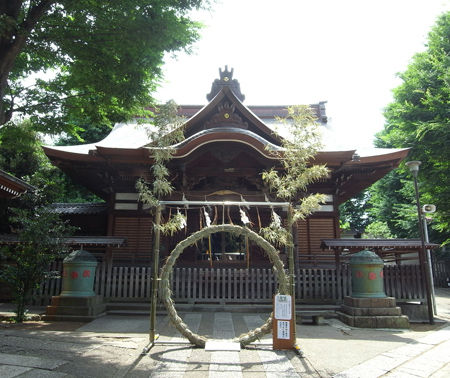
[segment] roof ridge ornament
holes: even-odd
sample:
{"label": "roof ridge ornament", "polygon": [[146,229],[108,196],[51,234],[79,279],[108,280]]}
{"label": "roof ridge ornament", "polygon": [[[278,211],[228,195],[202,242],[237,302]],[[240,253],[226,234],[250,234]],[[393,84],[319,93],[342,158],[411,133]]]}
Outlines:
{"label": "roof ridge ornament", "polygon": [[210,93],[206,97],[208,101],[211,101],[220,91],[223,87],[229,87],[242,103],[245,99],[245,96],[241,92],[239,83],[236,79],[232,79],[234,70],[233,68],[229,71],[226,64],[224,72],[220,67],[219,72],[220,79],[215,79],[212,85]]}

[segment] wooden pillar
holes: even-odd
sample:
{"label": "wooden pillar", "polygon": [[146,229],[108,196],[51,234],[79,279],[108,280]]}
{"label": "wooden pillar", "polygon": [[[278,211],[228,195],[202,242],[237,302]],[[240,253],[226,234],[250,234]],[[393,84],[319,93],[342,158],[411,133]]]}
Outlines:
{"label": "wooden pillar", "polygon": [[288,246],[288,264],[289,272],[290,280],[289,278],[290,284],[290,294],[292,298],[293,313],[292,314],[293,322],[292,320],[293,328],[293,335],[295,345],[296,343],[296,308],[295,299],[296,301],[295,292],[295,272],[294,251],[294,247],[293,243],[294,239],[293,234],[293,220],[292,222],[293,210],[290,204],[288,210],[288,218],[287,220],[288,230],[290,234],[290,242]]}
{"label": "wooden pillar", "polygon": [[342,274],[341,264],[340,255],[340,249],[335,247],[334,251],[335,255],[336,274],[337,288],[337,298],[341,298],[340,297],[342,291],[342,287],[341,283],[343,279]]}
{"label": "wooden pillar", "polygon": [[160,233],[161,211],[161,207],[162,206],[158,205],[155,212],[154,234],[153,249],[153,262],[152,285],[152,298],[151,302],[150,325],[149,340],[151,345],[153,345],[155,339],[156,317],[157,294],[158,290],[159,264],[160,240]]}
{"label": "wooden pillar", "polygon": [[[114,234],[114,194],[111,194],[108,203],[107,225],[107,236],[113,236]],[[112,248],[111,246],[107,246],[105,252],[105,260],[108,267],[108,270],[111,266],[112,268],[113,258]]]}
{"label": "wooden pillar", "polygon": [[293,234],[294,252],[294,266],[296,274],[298,272],[300,268],[299,261],[299,252],[298,233],[298,222],[295,222],[293,225],[292,230]]}

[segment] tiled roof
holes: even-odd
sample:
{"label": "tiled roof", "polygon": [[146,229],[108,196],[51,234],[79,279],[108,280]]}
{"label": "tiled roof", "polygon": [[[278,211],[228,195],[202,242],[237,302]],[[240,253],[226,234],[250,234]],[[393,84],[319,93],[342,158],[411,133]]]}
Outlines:
{"label": "tiled roof", "polygon": [[55,203],[50,206],[53,212],[64,215],[75,214],[86,215],[95,214],[99,214],[107,210],[107,204],[103,202],[98,203]]}
{"label": "tiled roof", "polygon": [[34,190],[35,188],[24,181],[14,176],[13,176],[2,170],[0,170],[0,196],[9,198],[17,196],[29,190]]}
{"label": "tiled roof", "polygon": [[[73,246],[121,246],[126,243],[126,238],[115,237],[107,236],[73,236],[64,238],[64,243]],[[15,244],[19,244],[20,241],[17,235],[13,234],[5,234],[0,236],[0,245]]]}
{"label": "tiled roof", "polygon": [[[323,239],[321,245],[322,249],[346,249],[344,248],[353,249],[357,248],[364,249],[380,249],[384,248],[401,249],[421,249],[421,241],[418,239]],[[439,247],[439,244],[430,243],[426,243],[426,249],[433,249]]]}

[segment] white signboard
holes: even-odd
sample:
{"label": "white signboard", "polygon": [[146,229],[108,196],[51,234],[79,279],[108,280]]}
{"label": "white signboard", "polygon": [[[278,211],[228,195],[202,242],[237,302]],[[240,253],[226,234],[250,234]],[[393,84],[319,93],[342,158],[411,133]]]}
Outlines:
{"label": "white signboard", "polygon": [[291,320],[292,318],[292,297],[289,295],[283,295],[279,294],[275,296],[275,319],[280,320]]}
{"label": "white signboard", "polygon": [[285,339],[289,340],[290,338],[290,322],[288,321],[278,321],[277,319],[277,338],[280,339]]}

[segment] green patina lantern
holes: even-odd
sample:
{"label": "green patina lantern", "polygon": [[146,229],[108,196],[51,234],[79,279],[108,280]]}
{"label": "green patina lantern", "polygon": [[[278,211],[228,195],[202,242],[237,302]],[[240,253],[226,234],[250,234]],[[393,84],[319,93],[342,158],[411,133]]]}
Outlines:
{"label": "green patina lantern", "polygon": [[361,298],[382,298],[386,297],[384,289],[383,269],[384,263],[382,259],[372,251],[364,250],[353,255],[350,259],[350,264],[352,280],[352,297]]}
{"label": "green patina lantern", "polygon": [[63,269],[62,290],[60,296],[82,297],[95,296],[95,292],[93,291],[95,274],[97,263],[96,257],[84,250],[78,250],[69,254],[63,261]]}

